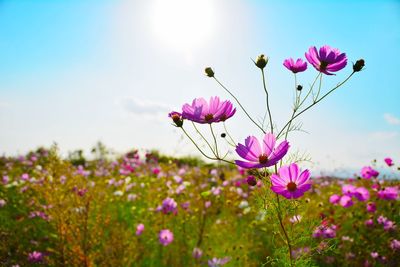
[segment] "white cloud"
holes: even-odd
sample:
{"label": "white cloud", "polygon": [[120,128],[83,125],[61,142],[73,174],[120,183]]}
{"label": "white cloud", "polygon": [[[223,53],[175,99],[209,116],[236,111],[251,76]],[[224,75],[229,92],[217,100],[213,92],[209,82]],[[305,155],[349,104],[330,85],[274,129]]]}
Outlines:
{"label": "white cloud", "polygon": [[0,108],[6,108],[10,107],[10,104],[6,102],[1,102],[0,100]]}
{"label": "white cloud", "polygon": [[373,132],[369,134],[369,138],[372,140],[383,141],[390,140],[396,138],[399,134],[398,132],[390,131],[376,131],[378,132]]}
{"label": "white cloud", "polygon": [[163,114],[166,116],[170,109],[170,107],[164,104],[156,102],[143,99],[139,99],[132,97],[128,97],[120,100],[118,102],[122,107],[127,112],[140,115],[157,116],[161,114]]}
{"label": "white cloud", "polygon": [[386,112],[383,116],[386,122],[391,125],[400,125],[400,119],[391,114],[387,113]]}

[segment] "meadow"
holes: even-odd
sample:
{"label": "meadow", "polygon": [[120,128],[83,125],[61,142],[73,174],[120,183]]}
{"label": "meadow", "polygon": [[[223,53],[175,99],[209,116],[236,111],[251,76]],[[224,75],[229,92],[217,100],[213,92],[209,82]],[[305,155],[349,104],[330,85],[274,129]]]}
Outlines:
{"label": "meadow", "polygon": [[[142,155],[134,150],[113,160],[102,147],[93,150],[94,158],[88,161],[78,152],[64,159],[60,157],[57,148],[42,149],[18,157],[0,157],[1,182],[0,187],[0,252],[1,266],[281,266],[290,265],[278,259],[286,254],[285,239],[275,221],[273,207],[262,201],[264,195],[271,191],[266,180],[253,180],[252,171],[225,164],[209,164],[195,158],[176,159],[153,152]],[[398,166],[388,159],[378,159],[372,165],[362,169],[357,176],[346,179],[337,179],[333,177],[315,177],[311,179],[312,187],[302,198],[288,200],[292,203],[281,208],[290,210],[281,214],[290,239],[294,266],[397,266],[400,252],[400,237],[397,226],[400,220],[398,195],[399,183]],[[394,177],[384,177],[375,170],[375,166],[384,166],[392,171]]]}

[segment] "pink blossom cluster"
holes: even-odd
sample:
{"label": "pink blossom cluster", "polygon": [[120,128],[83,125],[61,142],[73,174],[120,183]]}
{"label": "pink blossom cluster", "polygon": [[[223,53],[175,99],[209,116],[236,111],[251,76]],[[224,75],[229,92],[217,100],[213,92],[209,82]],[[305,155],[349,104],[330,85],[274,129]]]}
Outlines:
{"label": "pink blossom cluster", "polygon": [[386,187],[378,191],[378,198],[385,200],[397,200],[399,196],[398,188],[396,187]]}
{"label": "pink blossom cluster", "polygon": [[379,176],[379,172],[374,169],[370,166],[366,166],[361,169],[361,177],[365,179],[369,179],[378,177]]}
{"label": "pink blossom cluster", "polygon": [[34,251],[28,254],[28,261],[31,263],[40,263],[42,262],[44,258],[44,254],[42,252]]}
{"label": "pink blossom cluster", "polygon": [[336,236],[336,234],[337,226],[335,225],[328,226],[324,225],[320,225],[314,230],[312,236],[315,238],[325,238],[323,239],[330,238],[335,238]]}
{"label": "pink blossom cluster", "polygon": [[168,197],[162,201],[161,210],[164,214],[175,213],[177,212],[177,204],[173,198]]}
{"label": "pink blossom cluster", "polygon": [[357,199],[362,202],[366,201],[370,199],[370,195],[369,190],[364,187],[356,187],[350,184],[346,184],[342,186],[342,196],[335,194],[331,195],[329,199],[329,202],[335,205],[339,204],[340,205],[346,208],[351,206],[354,204],[353,199],[353,197]]}
{"label": "pink blossom cluster", "polygon": [[395,222],[392,221],[385,217],[381,215],[377,219],[378,224],[384,225],[383,226],[384,230],[386,231],[390,231],[396,229],[396,225]]}

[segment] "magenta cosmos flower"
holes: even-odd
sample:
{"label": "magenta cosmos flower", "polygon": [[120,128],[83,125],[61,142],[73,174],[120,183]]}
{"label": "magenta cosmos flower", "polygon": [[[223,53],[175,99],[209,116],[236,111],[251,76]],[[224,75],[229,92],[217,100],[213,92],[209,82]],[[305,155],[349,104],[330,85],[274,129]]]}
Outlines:
{"label": "magenta cosmos flower", "polygon": [[369,179],[373,177],[377,177],[379,174],[379,172],[375,170],[371,167],[370,166],[366,166],[361,169],[361,176],[365,179]]}
{"label": "magenta cosmos flower", "polygon": [[396,200],[398,197],[398,189],[395,187],[386,187],[379,191],[378,192],[378,198],[386,200]]}
{"label": "magenta cosmos flower", "polygon": [[170,230],[166,229],[162,230],[161,230],[159,234],[159,240],[162,245],[165,246],[169,245],[173,240],[174,238],[173,234]]}
{"label": "magenta cosmos flower", "polygon": [[240,167],[249,169],[252,168],[257,168],[268,167],[274,165],[285,156],[289,148],[289,144],[286,140],[281,142],[277,147],[275,147],[276,139],[274,135],[269,133],[264,136],[262,147],[257,138],[253,136],[247,137],[244,145],[239,143],[236,148],[238,155],[248,161],[235,160],[236,165],[240,166]]}
{"label": "magenta cosmos flower", "polygon": [[340,199],[339,204],[344,207],[347,208],[353,205],[354,204],[351,197],[347,195],[343,195]]}
{"label": "magenta cosmos flower", "polygon": [[294,162],[288,166],[283,166],[278,170],[279,175],[272,174],[271,179],[272,184],[271,189],[274,192],[283,196],[288,199],[297,198],[303,196],[305,192],[311,188],[311,184],[309,181],[310,177],[310,173],[307,169],[300,173],[298,166]]}
{"label": "magenta cosmos flower", "polygon": [[145,229],[144,224],[140,223],[142,224],[138,224],[136,228],[136,235],[139,236],[143,233],[144,229]]}
{"label": "magenta cosmos flower", "polygon": [[344,68],[347,64],[347,58],[345,53],[341,53],[338,49],[325,45],[320,48],[318,52],[315,46],[309,48],[309,51],[304,54],[309,63],[313,65],[317,70],[325,74],[330,75],[335,75],[331,72],[336,72]]}
{"label": "magenta cosmos flower", "polygon": [[290,58],[284,60],[283,64],[286,68],[294,73],[302,72],[306,70],[307,68],[307,62],[305,62],[300,58],[296,60],[296,62],[292,59],[294,58]]}
{"label": "magenta cosmos flower", "polygon": [[219,122],[224,121],[231,117],[235,114],[236,110],[233,106],[231,102],[227,100],[222,101],[216,95],[215,97],[211,97],[209,103],[203,98],[197,98],[193,100],[192,104],[184,104],[182,108],[182,117],[195,122],[204,124],[207,123]]}
{"label": "magenta cosmos flower", "polygon": [[394,161],[390,158],[385,158],[384,160],[386,164],[390,167],[394,165],[393,162]]}
{"label": "magenta cosmos flower", "polygon": [[354,193],[354,197],[355,197],[360,201],[365,201],[369,200],[370,196],[369,190],[364,187],[359,187],[357,188],[356,189]]}
{"label": "magenta cosmos flower", "polygon": [[163,200],[162,204],[161,209],[164,214],[172,213],[176,213],[177,211],[177,205],[176,201],[172,198],[167,197],[167,198]]}
{"label": "magenta cosmos flower", "polygon": [[339,195],[335,194],[334,194],[330,196],[329,201],[330,203],[335,205],[339,203],[341,197]]}
{"label": "magenta cosmos flower", "polygon": [[42,252],[32,251],[34,252],[29,253],[28,256],[28,261],[32,263],[39,263],[43,261],[43,258],[44,256]]}

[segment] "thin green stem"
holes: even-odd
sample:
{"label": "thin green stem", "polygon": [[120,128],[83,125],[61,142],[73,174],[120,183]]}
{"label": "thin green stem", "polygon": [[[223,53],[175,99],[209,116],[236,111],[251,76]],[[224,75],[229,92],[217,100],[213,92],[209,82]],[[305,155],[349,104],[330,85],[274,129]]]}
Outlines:
{"label": "thin green stem", "polygon": [[216,156],[216,154],[209,142],[207,140],[200,131],[199,131],[194,122],[192,122],[193,126],[194,127],[196,131],[206,143],[210,149],[212,153]]}
{"label": "thin green stem", "polygon": [[294,102],[295,108],[297,104],[299,99],[299,91],[297,89],[297,77],[296,73],[294,73],[294,77],[295,83],[294,87],[295,93],[295,100]]}
{"label": "thin green stem", "polygon": [[287,126],[295,119],[303,113],[312,107],[317,104],[330,94],[335,90],[341,86],[350,79],[355,72],[353,71],[345,80],[334,87],[320,98],[315,101],[307,107],[298,113],[290,120],[286,123],[286,124],[277,135],[277,140],[279,137]]}
{"label": "thin green stem", "polygon": [[225,158],[216,157],[214,158],[207,155],[203,152],[197,144],[190,136],[185,130],[183,127],[180,127],[185,134],[191,141],[202,155],[207,158],[211,160],[224,161],[222,162],[228,163],[233,165],[237,165],[234,162],[223,159]]}
{"label": "thin green stem", "polygon": [[227,92],[232,96],[244,112],[251,121],[264,133],[266,133],[264,129],[250,116],[246,110],[239,101],[224,85],[215,77],[213,77],[216,82]]}
{"label": "thin green stem", "polygon": [[276,196],[277,201],[278,205],[278,211],[277,213],[280,225],[285,237],[288,248],[288,250],[290,261],[290,265],[293,266],[292,248],[291,245],[289,237],[285,228],[283,222],[282,218],[281,213],[280,199],[278,194],[275,194]]}
{"label": "thin green stem", "polygon": [[[298,96],[297,93],[297,77],[295,73],[294,76],[295,83],[294,87],[296,92],[296,97],[294,105],[293,110],[290,121],[292,121],[298,108],[297,104],[298,104],[299,100],[300,101]],[[285,140],[287,140],[288,134],[290,130],[291,123],[289,123],[289,124],[286,131],[285,136]],[[281,159],[280,166],[282,165],[282,161]]]}
{"label": "thin green stem", "polygon": [[322,77],[324,76],[320,75],[319,85],[318,90],[316,96],[314,100],[315,101],[318,99],[320,92],[322,84]]}
{"label": "thin green stem", "polygon": [[214,160],[216,159],[214,158],[213,158],[205,154],[200,148],[197,144],[190,136],[185,130],[183,127],[180,127],[185,134],[191,141],[196,147],[203,156],[209,159]]}
{"label": "thin green stem", "polygon": [[310,94],[313,90],[313,88],[316,82],[320,75],[321,77],[322,73],[318,73],[311,86],[310,87],[310,88],[303,100],[302,100],[298,106],[298,107],[302,106],[302,105],[309,96]]}
{"label": "thin green stem", "polygon": [[219,158],[218,147],[217,140],[213,130],[212,124],[209,124],[210,128],[214,141],[215,146],[215,150],[216,158]]}
{"label": "thin green stem", "polygon": [[264,69],[261,69],[262,74],[262,78],[264,90],[266,94],[266,101],[267,109],[269,117],[271,132],[272,134],[273,132],[273,128],[272,115],[270,110],[269,101],[269,96],[266,84],[265,77]]}

